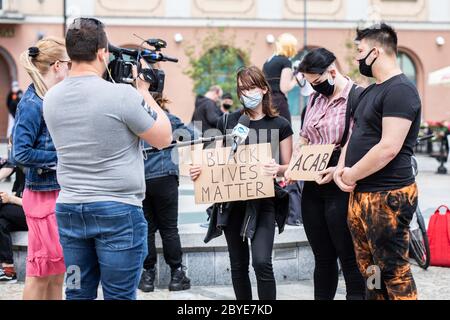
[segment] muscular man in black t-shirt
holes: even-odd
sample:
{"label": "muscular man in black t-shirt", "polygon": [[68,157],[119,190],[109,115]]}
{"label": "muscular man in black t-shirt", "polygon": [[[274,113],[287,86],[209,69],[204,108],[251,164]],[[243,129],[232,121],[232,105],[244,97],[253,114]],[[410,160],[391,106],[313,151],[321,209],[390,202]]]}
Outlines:
{"label": "muscular man in black t-shirt", "polygon": [[354,116],[355,123],[352,135],[343,152],[334,177],[337,184],[344,191],[351,192],[348,215],[348,222],[353,239],[359,267],[365,277],[371,276],[368,268],[374,265],[381,269],[382,287],[374,290],[369,290],[371,299],[417,299],[417,290],[410,269],[408,253],[409,243],[409,224],[417,207],[417,189],[412,171],[411,160],[414,144],[417,138],[420,125],[421,102],[416,88],[401,71],[397,63],[397,33],[389,26],[383,23],[367,29],[359,30],[357,38],[359,57],[360,71],[363,75],[375,78],[376,83],[368,87],[362,95]]}
{"label": "muscular man in black t-shirt", "polygon": [[[374,148],[378,149],[383,135],[392,135],[384,138],[397,141],[397,145],[392,145],[393,151],[400,151],[391,154],[386,160],[390,160],[385,166],[372,174],[359,180],[356,185],[355,192],[375,192],[393,190],[408,186],[414,183],[415,179],[412,171],[411,158],[420,127],[420,114],[421,102],[416,88],[404,74],[399,74],[382,83],[372,85],[367,88],[359,104],[354,117],[355,121],[352,137],[347,148],[345,163],[346,167],[353,167]],[[394,132],[390,133],[382,123],[394,126],[406,120],[404,124],[409,130],[403,129],[407,136],[402,140],[398,140],[401,136],[396,136]],[[380,167],[384,162],[379,162]]]}

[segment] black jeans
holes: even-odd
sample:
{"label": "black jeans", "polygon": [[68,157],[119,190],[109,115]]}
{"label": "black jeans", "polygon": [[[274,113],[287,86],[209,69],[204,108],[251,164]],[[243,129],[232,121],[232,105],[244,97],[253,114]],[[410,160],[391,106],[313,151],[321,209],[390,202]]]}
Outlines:
{"label": "black jeans", "polygon": [[149,253],[144,262],[144,268],[148,270],[154,268],[157,262],[157,255],[155,243],[155,234],[158,229],[162,240],[164,257],[167,264],[174,270],[182,266],[182,252],[180,239],[178,229],[178,177],[173,175],[152,179],[146,180],[146,196],[143,202],[143,206],[144,214],[148,222],[148,251]]}
{"label": "black jeans", "polygon": [[0,206],[0,263],[13,264],[13,259],[12,242],[10,232],[21,231],[28,231],[25,215],[22,207],[17,205],[9,204],[5,204]]}
{"label": "black jeans", "polygon": [[[255,271],[257,281],[258,295],[260,300],[276,300],[276,284],[273,271],[272,262],[272,254],[275,231],[275,208],[273,199],[262,199],[261,209],[258,215],[257,226],[251,243],[252,265]],[[224,230],[229,252],[232,280],[233,286],[237,300],[252,300],[252,293],[249,275],[249,260],[250,258],[248,240],[240,235],[245,216],[245,202],[236,202],[233,207],[229,217],[228,224]]]}
{"label": "black jeans", "polygon": [[347,290],[347,299],[364,299],[366,287],[365,282],[358,268],[356,260],[353,242],[347,223],[347,219],[349,198],[349,194],[341,191],[334,182],[321,186],[314,182],[305,182],[302,197],[302,212],[305,231],[315,257],[314,284],[314,294],[316,300],[330,300],[334,299],[338,283],[338,268],[337,259],[340,260]]}

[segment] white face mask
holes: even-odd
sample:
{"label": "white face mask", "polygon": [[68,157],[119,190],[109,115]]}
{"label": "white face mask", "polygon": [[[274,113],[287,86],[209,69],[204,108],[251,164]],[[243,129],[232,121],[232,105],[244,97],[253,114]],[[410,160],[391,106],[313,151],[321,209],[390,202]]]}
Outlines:
{"label": "white face mask", "polygon": [[252,110],[257,108],[259,106],[263,99],[263,94],[260,92],[256,92],[252,93],[248,93],[247,95],[243,95],[241,98],[241,102],[243,103],[244,107]]}

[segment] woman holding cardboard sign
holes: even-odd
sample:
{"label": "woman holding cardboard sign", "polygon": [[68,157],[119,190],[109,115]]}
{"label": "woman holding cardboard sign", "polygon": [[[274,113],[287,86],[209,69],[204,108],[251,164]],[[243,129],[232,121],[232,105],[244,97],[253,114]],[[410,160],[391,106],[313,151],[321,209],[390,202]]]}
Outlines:
{"label": "woman holding cardboard sign", "polygon": [[[258,295],[261,300],[276,300],[276,285],[272,265],[272,255],[276,223],[282,233],[288,212],[288,206],[280,205],[280,189],[275,186],[275,197],[262,199],[230,202],[225,206],[221,206],[220,213],[217,219],[211,218],[209,233],[217,229],[224,230],[229,252],[233,287],[238,300],[252,300],[252,293],[249,275],[249,263],[250,259],[248,242],[247,238],[251,239],[252,264],[257,278]],[[262,72],[256,67],[242,68],[237,74],[238,90],[238,95],[244,107],[242,110],[232,113],[226,118],[219,120],[218,129],[229,134],[235,126],[244,112],[250,119],[250,134],[244,143],[247,145],[251,144],[270,143],[274,159],[262,167],[265,175],[274,177],[283,175],[288,166],[292,153],[292,139],[293,131],[288,121],[284,118],[279,116],[272,104],[271,99],[270,87]],[[202,168],[192,166],[190,171],[192,180],[198,179]],[[207,237],[206,241],[220,234],[216,233],[211,237]],[[231,141],[227,140],[225,144],[230,145]]]}
{"label": "woman holding cardboard sign", "polygon": [[323,172],[315,182],[305,182],[302,197],[302,212],[305,231],[315,257],[314,285],[315,289],[315,299],[322,300],[329,300],[334,299],[338,282],[338,259],[340,260],[346,284],[347,294],[347,299],[365,299],[365,283],[357,265],[351,236],[347,224],[347,215],[349,195],[341,191],[333,181],[333,174],[338,163],[341,148],[345,145],[351,126],[351,108],[362,89],[354,85],[353,81],[339,73],[335,65],[336,58],[334,54],[323,48],[319,48],[307,53],[300,65],[299,70],[316,91],[311,97],[307,107],[300,136],[300,144],[332,144],[336,145],[327,169]]}

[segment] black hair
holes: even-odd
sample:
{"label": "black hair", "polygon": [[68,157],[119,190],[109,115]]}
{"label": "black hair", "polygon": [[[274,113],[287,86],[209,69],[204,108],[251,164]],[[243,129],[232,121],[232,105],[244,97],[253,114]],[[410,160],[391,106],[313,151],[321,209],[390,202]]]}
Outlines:
{"label": "black hair", "polygon": [[375,42],[384,48],[388,54],[398,54],[398,37],[396,32],[394,28],[383,22],[382,23],[376,24],[370,27],[363,29],[357,29],[357,36],[355,40],[358,41],[365,39],[369,41]]}
{"label": "black hair", "polygon": [[222,100],[229,99],[233,99],[232,95],[229,93],[224,93],[222,96]]}
{"label": "black hair", "polygon": [[72,61],[81,62],[90,62],[96,59],[98,49],[109,47],[104,25],[100,20],[92,18],[76,18],[69,28],[66,35],[66,48],[69,56]]}
{"label": "black hair", "polygon": [[303,73],[314,74],[323,74],[327,70],[330,65],[336,61],[336,57],[333,53],[328,50],[324,48],[319,48],[315,49],[306,54],[306,55],[301,62],[299,66],[299,71]]}

